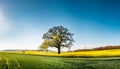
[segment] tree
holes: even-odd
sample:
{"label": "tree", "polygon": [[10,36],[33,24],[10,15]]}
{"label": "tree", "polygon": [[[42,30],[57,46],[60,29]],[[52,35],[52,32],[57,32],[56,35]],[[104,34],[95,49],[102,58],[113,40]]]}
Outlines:
{"label": "tree", "polygon": [[[71,33],[69,33],[68,29],[63,27],[64,26],[55,26],[57,27],[50,28],[47,33],[46,32],[43,36],[44,41],[45,40],[43,43],[43,46],[45,46],[44,43],[45,42],[47,41],[47,45],[46,43],[47,47],[54,47],[58,49],[58,54],[62,53],[61,52],[61,47],[65,47],[69,48],[74,44],[72,44],[74,41],[72,37],[74,35]],[[42,45],[41,44],[41,46],[42,46]]]}
{"label": "tree", "polygon": [[50,42],[46,40],[45,40],[39,48],[42,50],[48,51],[47,50],[48,46],[49,48]]}

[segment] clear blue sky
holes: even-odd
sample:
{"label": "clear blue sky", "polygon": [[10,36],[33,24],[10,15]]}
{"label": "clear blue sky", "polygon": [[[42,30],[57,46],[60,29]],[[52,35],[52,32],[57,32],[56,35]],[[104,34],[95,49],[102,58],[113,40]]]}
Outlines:
{"label": "clear blue sky", "polygon": [[42,42],[42,36],[44,33],[48,31],[48,29],[54,26],[58,26],[61,25],[69,29],[70,32],[75,34],[74,36],[74,40],[76,41],[73,46],[72,49],[83,48],[90,48],[107,45],[120,45],[120,1],[118,0],[0,0],[0,49],[38,49],[38,47]]}

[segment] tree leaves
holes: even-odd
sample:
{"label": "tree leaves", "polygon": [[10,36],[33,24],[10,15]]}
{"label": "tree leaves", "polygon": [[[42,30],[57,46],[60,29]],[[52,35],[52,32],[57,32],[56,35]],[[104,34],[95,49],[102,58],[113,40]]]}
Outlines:
{"label": "tree leaves", "polygon": [[72,46],[72,42],[74,42],[73,37],[72,39],[73,34],[69,32],[69,30],[68,29],[63,27],[64,26],[55,26],[57,27],[50,28],[47,33],[46,32],[43,36],[44,41],[45,40],[41,46],[41,47],[45,48],[52,47],[61,48],[62,47],[66,47],[70,48]]}

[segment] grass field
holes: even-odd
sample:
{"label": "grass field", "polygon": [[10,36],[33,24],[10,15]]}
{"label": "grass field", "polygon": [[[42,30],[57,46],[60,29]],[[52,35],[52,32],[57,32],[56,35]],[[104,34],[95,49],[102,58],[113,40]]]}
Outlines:
{"label": "grass field", "polygon": [[2,53],[0,53],[0,69],[120,69],[120,58],[118,57],[101,58],[78,58],[62,57],[58,57],[42,56],[34,55],[18,54]]}

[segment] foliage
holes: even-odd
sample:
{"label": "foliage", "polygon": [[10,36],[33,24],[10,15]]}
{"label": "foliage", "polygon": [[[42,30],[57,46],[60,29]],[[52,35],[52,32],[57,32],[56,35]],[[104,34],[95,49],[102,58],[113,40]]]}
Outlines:
{"label": "foliage", "polygon": [[105,46],[103,47],[93,48],[93,50],[103,50],[116,49],[120,49],[120,46]]}
{"label": "foliage", "polygon": [[[54,47],[58,49],[58,54],[60,54],[60,51],[61,47],[66,47],[70,48],[72,46],[72,42],[74,42],[73,37],[72,39],[73,34],[69,32],[67,28],[65,28],[62,26],[58,26],[56,27],[50,28],[48,32],[43,35],[43,39],[45,39],[45,40],[42,45],[40,46],[44,46],[45,46],[46,49],[46,47],[46,45],[49,45],[47,47],[48,47],[51,46],[49,47]],[[44,45],[44,43],[46,43],[46,42],[47,40],[47,44],[46,44]]]}
{"label": "foliage", "polygon": [[50,41],[45,40],[40,47],[41,50],[47,50],[48,46],[49,48],[50,42]]}
{"label": "foliage", "polygon": [[120,46],[101,46],[103,47],[99,47],[91,49],[80,49],[74,50],[74,52],[85,51],[89,51],[102,50],[107,50],[116,49],[120,49]]}

